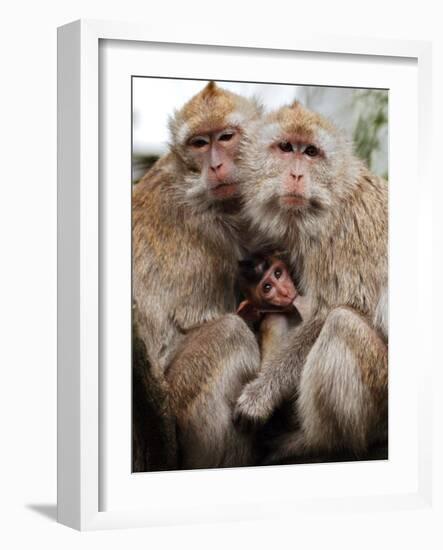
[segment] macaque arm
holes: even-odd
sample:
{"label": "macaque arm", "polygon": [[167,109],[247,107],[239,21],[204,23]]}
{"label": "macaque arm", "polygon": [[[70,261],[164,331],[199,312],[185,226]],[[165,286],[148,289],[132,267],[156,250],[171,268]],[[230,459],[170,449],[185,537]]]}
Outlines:
{"label": "macaque arm", "polygon": [[172,407],[177,419],[177,430],[180,452],[180,469],[252,465],[255,463],[255,451],[251,435],[235,429],[232,422],[232,407],[245,383],[253,379],[259,369],[260,361],[259,350],[255,336],[242,319],[236,315],[228,314],[218,319],[203,325],[188,335],[166,373]]}
{"label": "macaque arm", "polygon": [[289,329],[288,314],[280,313],[267,313],[264,317],[260,325],[260,345],[262,364],[277,354],[286,341]]}
{"label": "macaque arm", "polygon": [[307,357],[321,330],[324,320],[314,318],[298,327],[288,334],[286,343],[282,345],[280,350],[262,363],[261,371],[257,378],[245,387],[237,402],[234,412],[234,421],[243,426],[262,423],[266,421],[275,409],[283,400],[296,392],[300,381],[301,371]]}

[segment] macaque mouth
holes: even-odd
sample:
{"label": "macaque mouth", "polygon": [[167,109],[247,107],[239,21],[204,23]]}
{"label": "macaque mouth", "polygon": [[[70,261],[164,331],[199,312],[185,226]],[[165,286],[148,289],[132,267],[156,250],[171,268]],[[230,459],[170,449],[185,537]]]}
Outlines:
{"label": "macaque mouth", "polygon": [[265,313],[288,312],[293,311],[294,307],[293,303],[299,294],[295,293],[291,296],[289,296],[283,300],[282,299],[280,305],[268,304],[264,306],[260,307],[260,312]]}
{"label": "macaque mouth", "polygon": [[218,183],[215,185],[214,185],[213,189],[217,189],[221,187],[231,186],[235,186],[237,185],[236,182],[230,181],[223,181],[219,183]]}
{"label": "macaque mouth", "polygon": [[309,203],[307,199],[301,195],[292,193],[282,195],[280,199],[283,204],[290,206],[307,206]]}
{"label": "macaque mouth", "polygon": [[237,193],[238,186],[236,182],[228,181],[219,183],[211,188],[211,193],[215,196],[220,198],[229,197]]}
{"label": "macaque mouth", "polygon": [[285,302],[284,305],[290,309],[295,299],[297,298],[298,294],[299,293],[295,292],[294,293],[288,296],[284,301]]}

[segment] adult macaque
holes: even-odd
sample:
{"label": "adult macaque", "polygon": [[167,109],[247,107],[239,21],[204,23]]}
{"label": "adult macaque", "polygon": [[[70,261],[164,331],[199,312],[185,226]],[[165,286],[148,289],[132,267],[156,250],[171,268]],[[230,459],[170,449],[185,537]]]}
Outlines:
{"label": "adult macaque", "polygon": [[290,266],[297,275],[298,288],[302,294],[310,297],[312,316],[288,335],[287,344],[263,364],[259,376],[246,386],[236,405],[235,418],[242,425],[265,422],[279,403],[296,394],[300,430],[281,440],[274,458],[346,450],[363,457],[371,444],[387,437],[388,368],[387,363],[387,297],[388,191],[386,182],[370,173],[364,164],[353,155],[351,147],[329,121],[296,103],[267,115],[260,127],[252,136],[245,160],[247,170],[243,187],[246,213],[256,232],[288,251]]}
{"label": "adult macaque", "polygon": [[138,333],[146,348],[147,361],[156,377],[168,382],[168,402],[177,421],[181,468],[237,466],[254,462],[251,435],[238,432],[232,424],[232,408],[244,384],[253,377],[259,366],[259,351],[254,336],[242,319],[235,315],[236,299],[235,286],[238,262],[241,256],[238,219],[238,205],[239,162],[247,130],[257,121],[261,110],[256,103],[222,89],[211,82],[171,118],[170,123],[170,152],[159,160],[134,189],[133,198],[133,297],[139,313]]}
{"label": "adult macaque", "polygon": [[290,328],[298,324],[309,316],[309,303],[307,299],[299,294],[289,273],[285,262],[278,256],[255,254],[239,262],[240,271],[239,276],[239,286],[245,298],[240,304],[236,313],[247,321],[259,322],[259,331],[261,355],[263,361],[271,356],[276,350],[280,349]]}

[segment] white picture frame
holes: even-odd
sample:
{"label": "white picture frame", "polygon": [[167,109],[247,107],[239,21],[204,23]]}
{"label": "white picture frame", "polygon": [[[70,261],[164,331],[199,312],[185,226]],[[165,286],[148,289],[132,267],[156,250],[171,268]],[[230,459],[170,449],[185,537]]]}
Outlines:
{"label": "white picture frame", "polygon": [[[370,65],[382,61],[398,71],[419,84],[397,101],[408,101],[411,109],[409,142],[414,144],[408,152],[409,173],[401,163],[401,108],[393,108],[389,123],[397,128],[398,139],[390,138],[391,183],[391,213],[401,198],[394,181],[401,180],[416,196],[407,198],[394,221],[390,236],[391,252],[399,273],[407,255],[417,260],[410,269],[409,284],[418,291],[408,303],[413,321],[402,319],[402,308],[394,308],[391,317],[390,363],[402,357],[410,366],[390,374],[390,406],[395,408],[407,399],[411,403],[402,420],[390,414],[400,436],[390,438],[390,461],[369,465],[337,464],[282,467],[133,474],[126,467],[130,443],[127,421],[114,421],[117,435],[112,447],[103,442],[103,421],[107,411],[101,402],[104,392],[122,391],[117,378],[103,389],[100,341],[103,319],[102,303],[108,296],[99,284],[109,260],[103,261],[103,233],[108,227],[100,223],[100,212],[107,207],[107,217],[126,208],[117,195],[104,203],[100,188],[99,168],[102,149],[99,121],[101,109],[99,90],[101,63],[113,61],[100,53],[100,44],[107,40],[126,47],[123,55],[118,47],[115,76],[118,80],[136,45],[145,44],[151,58],[164,48],[189,49],[190,41],[185,28],[168,36],[144,25],[95,21],[78,21],[61,27],[58,32],[58,347],[58,521],[80,530],[289,516],[296,513],[333,509],[370,511],[386,509],[430,507],[432,502],[431,395],[432,350],[430,333],[417,320],[431,317],[431,288],[423,282],[430,277],[431,247],[430,161],[429,163],[431,51],[430,43],[313,36],[298,32],[295,39],[254,36],[253,29],[245,36],[204,35],[192,36],[193,51],[202,57],[200,68],[208,79],[219,79],[220,69],[210,61],[216,51],[230,58],[232,66],[246,53],[284,59],[293,54],[315,57],[328,56],[325,65],[335,56],[345,63],[335,71],[335,84],[355,85],[358,73],[350,74],[348,63],[366,63],[364,72],[371,73]],[[111,262],[125,255],[130,271],[130,245],[126,237]],[[391,287],[391,305],[399,303],[406,286]],[[402,234],[407,236],[408,250],[395,253]],[[164,69],[169,76],[187,76],[176,64],[173,69]],[[418,218],[408,225],[408,215],[419,201]],[[115,172],[130,181],[124,160]],[[241,483],[249,489],[241,497],[231,489]],[[130,326],[122,325],[122,342],[130,340]],[[421,371],[411,368],[420,348]],[[127,391],[122,400],[122,417],[127,419]],[[104,466],[107,454],[115,454],[118,460]],[[130,354],[114,349],[130,365]],[[113,498],[103,498],[103,485],[115,484],[104,492]],[[148,501],[142,505],[139,501],[148,488]],[[409,341],[405,351],[394,342]],[[411,457],[403,456],[409,439]],[[130,316],[129,305],[127,313],[121,310],[123,321]],[[251,67],[245,73],[244,81],[251,78]],[[125,155],[130,144],[129,132],[126,138]],[[290,481],[297,491],[286,490]],[[367,485],[359,481],[369,475]],[[269,80],[264,71],[260,81]],[[128,281],[126,270],[121,280]],[[145,70],[152,75],[152,65]]]}

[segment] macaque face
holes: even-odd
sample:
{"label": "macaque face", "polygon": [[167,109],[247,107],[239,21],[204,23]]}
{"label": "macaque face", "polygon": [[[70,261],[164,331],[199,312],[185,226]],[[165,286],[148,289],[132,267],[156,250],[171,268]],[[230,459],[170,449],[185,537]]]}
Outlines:
{"label": "macaque face", "polygon": [[242,188],[246,214],[253,224],[265,227],[268,233],[283,234],[284,229],[291,220],[303,220],[310,223],[334,208],[335,204],[346,194],[350,171],[352,150],[342,133],[325,118],[304,108],[300,104],[296,103],[288,107],[284,107],[262,119],[248,149],[244,152],[245,174],[242,178]]}
{"label": "macaque face", "polygon": [[281,182],[279,192],[279,199],[280,205],[287,207],[304,208],[310,206],[315,198],[315,190],[312,179],[320,168],[324,160],[324,153],[318,144],[311,139],[297,135],[289,135],[279,140],[271,146],[271,153],[280,164],[281,170]]}
{"label": "macaque face", "polygon": [[192,98],[178,111],[169,120],[171,151],[177,161],[177,169],[181,177],[177,178],[178,185],[177,190],[189,204],[205,208],[211,204],[232,198],[236,199],[239,193],[238,184],[241,178],[239,174],[240,160],[244,153],[243,148],[249,131],[258,123],[262,109],[256,101],[248,99],[219,87],[211,81],[202,91]]}
{"label": "macaque face", "polygon": [[238,178],[236,164],[241,135],[239,129],[232,127],[228,127],[223,129],[194,135],[187,142],[188,153],[192,158],[198,170],[200,171],[202,179],[206,181],[208,192],[214,199],[225,199],[237,194],[237,184]]}
{"label": "macaque face", "polygon": [[258,284],[252,292],[252,298],[255,303],[261,305],[270,305],[279,308],[286,308],[292,304],[298,294],[285,264],[282,260],[272,259],[272,263]]}

